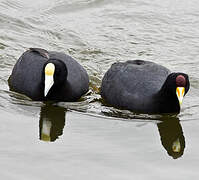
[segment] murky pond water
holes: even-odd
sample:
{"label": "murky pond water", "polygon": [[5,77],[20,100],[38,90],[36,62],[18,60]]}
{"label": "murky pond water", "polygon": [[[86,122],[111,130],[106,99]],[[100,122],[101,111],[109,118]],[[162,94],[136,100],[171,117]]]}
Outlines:
{"label": "murky pond water", "polygon": [[[199,161],[198,155],[199,97],[199,2],[195,0],[167,1],[156,0],[152,1],[146,0],[74,0],[70,1],[58,0],[53,1],[45,0],[40,1],[2,0],[0,4],[0,117],[1,121],[0,130],[0,138],[1,144],[0,151],[1,179],[81,179],[175,179],[197,179],[199,175],[198,169]],[[118,61],[125,61],[132,59],[139,59],[150,60],[165,66],[174,71],[189,73],[191,88],[183,103],[181,113],[176,117],[170,115],[166,116],[137,115],[129,111],[119,110],[102,104],[99,93],[99,89],[102,77],[111,64]],[[7,80],[18,57],[30,47],[40,47],[48,50],[61,51],[70,55],[79,61],[88,71],[90,79],[90,92],[78,102],[72,103],[61,102],[56,104],[45,104],[41,102],[34,102],[18,94],[9,91]]]}

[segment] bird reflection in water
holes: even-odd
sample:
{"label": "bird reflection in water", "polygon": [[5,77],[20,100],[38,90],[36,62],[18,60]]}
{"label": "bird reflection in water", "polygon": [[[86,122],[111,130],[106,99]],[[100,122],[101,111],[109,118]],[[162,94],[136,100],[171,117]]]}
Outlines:
{"label": "bird reflection in water", "polygon": [[159,132],[161,137],[161,141],[163,146],[167,151],[167,153],[175,159],[176,159],[182,156],[184,152],[185,146],[185,140],[182,129],[181,125],[178,118],[176,117],[165,117],[160,120],[163,121],[157,124]]}
{"label": "bird reflection in water", "polygon": [[45,141],[52,142],[56,140],[57,138],[63,134],[63,129],[65,125],[65,117],[66,109],[62,107],[60,107],[50,104],[46,104],[45,106],[41,107],[40,117],[39,128],[39,132],[40,140]]}

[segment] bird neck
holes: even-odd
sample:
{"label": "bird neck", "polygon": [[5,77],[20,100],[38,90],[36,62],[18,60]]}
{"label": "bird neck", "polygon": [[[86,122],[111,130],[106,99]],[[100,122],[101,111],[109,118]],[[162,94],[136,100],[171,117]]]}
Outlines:
{"label": "bird neck", "polygon": [[170,87],[166,84],[164,84],[156,96],[158,100],[157,105],[158,103],[158,107],[160,111],[160,112],[167,113],[167,112],[172,113],[179,113],[180,111],[180,106],[175,92],[172,91]]}
{"label": "bird neck", "polygon": [[63,83],[57,83],[53,84],[53,85],[49,91],[46,97],[49,101],[50,100],[58,99],[62,93],[61,94],[63,87],[64,89],[65,84]]}

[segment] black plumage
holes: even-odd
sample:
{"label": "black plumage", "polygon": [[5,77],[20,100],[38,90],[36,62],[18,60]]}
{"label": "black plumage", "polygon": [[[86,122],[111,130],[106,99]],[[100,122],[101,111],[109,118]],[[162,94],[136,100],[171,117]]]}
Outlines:
{"label": "black plumage", "polygon": [[[59,52],[51,51],[47,51],[43,49],[37,48],[30,48],[29,50],[23,53],[16,63],[14,67],[11,75],[8,82],[11,90],[24,94],[29,97],[33,100],[43,101],[43,100],[66,101],[74,101],[78,100],[81,96],[87,92],[89,88],[89,78],[87,73],[85,69],[75,60],[71,57],[63,53]],[[44,94],[44,69],[47,63],[53,63],[55,66],[54,79],[54,83],[45,97]]]}
{"label": "black plumage", "polygon": [[[137,60],[133,60],[124,62],[114,63],[111,67],[105,74],[102,81],[101,88],[101,95],[104,100],[109,104],[119,108],[131,110],[136,112],[149,113],[180,113],[180,107],[178,99],[176,95],[176,91],[177,85],[176,81],[178,80],[178,84],[182,83],[181,84],[185,85],[185,95],[189,89],[189,79],[187,74],[181,73],[171,73],[169,69],[155,63],[149,61]],[[186,82],[181,83],[181,79]],[[183,75],[184,79],[181,77]]]}

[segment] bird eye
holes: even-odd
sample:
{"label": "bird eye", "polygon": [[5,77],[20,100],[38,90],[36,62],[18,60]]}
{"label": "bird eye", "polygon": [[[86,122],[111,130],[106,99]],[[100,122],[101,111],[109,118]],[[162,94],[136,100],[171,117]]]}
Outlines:
{"label": "bird eye", "polygon": [[61,73],[62,72],[58,69],[57,68],[56,75],[58,75],[58,77]]}

